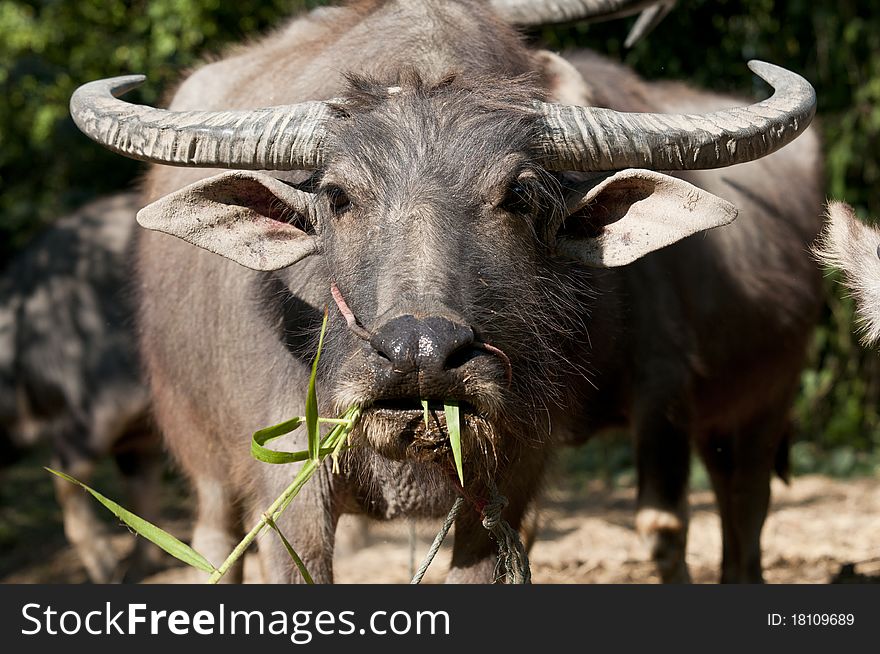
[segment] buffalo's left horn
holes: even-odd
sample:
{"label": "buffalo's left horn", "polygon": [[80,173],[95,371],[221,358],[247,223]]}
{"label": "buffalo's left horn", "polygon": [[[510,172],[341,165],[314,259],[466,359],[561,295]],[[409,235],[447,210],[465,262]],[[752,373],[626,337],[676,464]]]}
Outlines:
{"label": "buffalo's left horn", "polygon": [[749,106],[701,114],[625,113],[602,108],[572,106],[536,102],[543,119],[543,133],[537,145],[547,167],[556,170],[605,171],[640,168],[662,171],[719,168],[758,159],[786,145],[806,129],[815,115],[816,97],[813,87],[799,75],[765,62],[750,61],[750,69],[775,88],[773,95],[766,100]]}
{"label": "buffalo's left horn", "polygon": [[94,81],[79,87],[70,98],[71,116],[79,128],[93,140],[116,152],[132,158],[157,163],[181,166],[259,170],[289,170],[318,168],[323,162],[325,124],[333,112],[327,102],[314,101],[291,105],[239,111],[171,111],[128,103],[116,98],[146,81],[143,75],[132,75]]}

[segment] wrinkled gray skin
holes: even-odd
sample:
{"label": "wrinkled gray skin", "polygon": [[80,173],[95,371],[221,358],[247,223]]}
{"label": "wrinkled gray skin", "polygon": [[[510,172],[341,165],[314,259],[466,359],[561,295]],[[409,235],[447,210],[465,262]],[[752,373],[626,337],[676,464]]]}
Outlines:
{"label": "wrinkled gray skin", "polygon": [[[159,461],[159,439],[148,418],[148,392],[137,360],[132,304],[129,290],[131,264],[128,250],[138,198],[134,192],[100,199],[61,219],[18,255],[0,276],[0,468],[8,465],[21,450],[40,441],[49,442],[52,455],[51,466],[88,483],[98,460],[113,455],[131,492],[132,511],[155,520]],[[76,549],[92,582],[105,583],[140,574],[159,551],[141,538],[132,558],[124,566],[113,550],[104,523],[94,514],[95,500],[73,484],[54,478],[57,499],[61,505],[66,536]]]}
{"label": "wrinkled gray skin", "polygon": [[[330,306],[331,318],[320,369],[319,395],[327,412],[358,402],[377,402],[356,431],[340,476],[321,469],[278,522],[317,581],[330,582],[335,523],[342,512],[364,512],[376,518],[445,514],[454,499],[448,442],[421,426],[420,396],[436,402],[449,396],[465,403],[465,469],[470,497],[483,500],[490,476],[510,501],[504,515],[516,529],[539,484],[551,443],[577,441],[606,426],[626,424],[634,430],[639,462],[639,527],[651,539],[664,581],[683,581],[688,457],[692,443],[706,461],[720,502],[724,532],[723,581],[758,581],[761,577],[759,535],[767,508],[771,468],[785,466],[788,408],[819,302],[817,269],[805,251],[817,230],[819,180],[816,139],[810,134],[758,163],[685,176],[740,205],[740,218],[731,226],[694,237],[627,267],[598,271],[552,255],[549,242],[560,233],[576,240],[598,229],[586,212],[575,213],[562,227],[547,224],[570,181],[529,164],[530,120],[513,109],[544,90],[554,100],[666,111],[742,104],[678,86],[648,85],[592,54],[573,58],[582,78],[548,55],[527,50],[511,30],[475,4],[394,3],[375,10],[328,9],[297,20],[273,36],[196,71],[176,92],[171,110],[244,108],[344,96],[356,100],[334,130],[335,149],[320,180],[318,230],[322,253],[274,273],[256,273],[162,233],[142,232],[138,245],[141,343],[159,425],[196,488],[200,507],[193,545],[217,565],[236,543],[242,520],[250,525],[292,479],[292,467],[260,464],[249,457],[249,433],[300,414],[323,307]],[[508,387],[504,360],[472,346],[446,361],[444,375],[399,376],[377,352],[406,350],[389,326],[412,315],[464,326],[508,355],[514,376]],[[486,582],[495,578],[494,545],[470,508],[457,520],[449,581]],[[213,173],[160,167],[151,169],[145,201],[153,201]],[[300,580],[281,545],[266,537],[259,544],[264,577],[272,582]],[[356,316],[382,342],[369,346],[348,331],[329,294],[334,280]],[[349,84],[339,72],[346,67],[380,81]],[[304,449],[304,437],[297,434],[279,447]],[[530,73],[537,88],[512,78]],[[305,175],[274,175],[301,183]],[[517,191],[532,198],[522,208]]]}

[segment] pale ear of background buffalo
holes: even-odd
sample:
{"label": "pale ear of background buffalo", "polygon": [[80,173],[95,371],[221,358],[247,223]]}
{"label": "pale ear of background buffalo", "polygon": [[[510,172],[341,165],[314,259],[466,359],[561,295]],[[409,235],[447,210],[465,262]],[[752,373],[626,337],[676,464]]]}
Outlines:
{"label": "pale ear of background buffalo", "polygon": [[315,218],[314,197],[266,174],[241,171],[230,171],[199,181],[158,200],[140,210],[136,217],[141,226],[178,237],[192,244],[220,255],[253,270],[264,271],[278,270],[293,264],[317,250],[317,240],[305,231]]}
{"label": "pale ear of background buffalo", "polygon": [[568,202],[567,215],[558,231],[557,250],[560,254],[573,258],[593,267],[613,267],[626,265],[649,253],[667,246],[699,232],[731,223],[736,218],[737,210],[734,205],[706,191],[677,178],[648,170],[628,169],[610,176],[586,191],[574,194]]}
{"label": "pale ear of background buffalo", "polygon": [[827,213],[828,218],[822,233],[813,248],[814,256],[824,265],[840,269],[843,273],[845,283],[855,297],[857,321],[864,345],[872,345],[880,341],[880,229],[868,225],[860,221],[852,207],[842,202],[828,202]]}
{"label": "pale ear of background buffalo", "polygon": [[542,73],[548,92],[548,99],[553,102],[564,104],[583,106],[590,106],[595,104],[595,93],[591,85],[585,81],[578,70],[569,62],[562,57],[548,50],[538,50],[533,54],[538,68]]}

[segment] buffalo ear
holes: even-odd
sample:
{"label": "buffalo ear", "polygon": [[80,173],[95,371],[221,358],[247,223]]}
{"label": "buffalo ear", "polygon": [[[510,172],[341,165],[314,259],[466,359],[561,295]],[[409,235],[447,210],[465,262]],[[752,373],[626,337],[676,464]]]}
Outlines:
{"label": "buffalo ear", "polygon": [[199,181],[158,200],[140,210],[136,218],[143,227],[178,237],[192,244],[220,255],[253,270],[264,271],[278,270],[293,264],[317,250],[317,240],[305,231],[315,218],[315,208],[312,196],[266,174],[241,171],[230,171]]}
{"label": "buffalo ear", "polygon": [[544,85],[548,92],[548,99],[553,102],[562,104],[582,106],[592,106],[596,104],[595,91],[584,79],[581,74],[572,64],[562,57],[548,50],[538,50],[534,54],[538,69],[541,73]]}
{"label": "buffalo ear", "polygon": [[556,232],[556,248],[558,253],[594,267],[613,267],[627,265],[643,256],[701,231],[729,224],[737,215],[737,208],[727,201],[677,178],[647,170],[630,169],[613,174],[585,191],[579,191],[567,200],[567,215]]}

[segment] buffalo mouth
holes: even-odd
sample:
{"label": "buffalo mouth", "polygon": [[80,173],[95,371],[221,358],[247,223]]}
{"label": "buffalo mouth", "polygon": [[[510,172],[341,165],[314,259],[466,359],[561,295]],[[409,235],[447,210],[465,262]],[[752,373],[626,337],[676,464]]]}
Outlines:
{"label": "buffalo mouth", "polygon": [[[415,460],[421,462],[440,462],[450,459],[452,454],[443,402],[432,400],[428,402],[428,418],[426,424],[424,407],[419,399],[384,399],[375,401],[366,406],[361,418],[360,426],[369,444],[382,455],[393,460]],[[462,449],[465,455],[489,431],[489,420],[470,402],[457,402],[460,414]]]}

